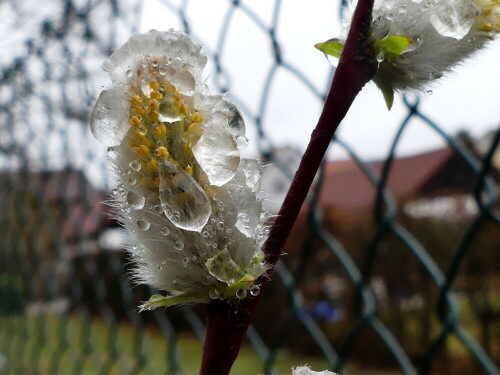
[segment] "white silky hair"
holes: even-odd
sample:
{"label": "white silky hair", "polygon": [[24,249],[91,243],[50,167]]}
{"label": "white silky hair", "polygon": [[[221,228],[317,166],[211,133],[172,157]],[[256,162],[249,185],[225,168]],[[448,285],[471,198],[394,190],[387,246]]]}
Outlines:
{"label": "white silky hair", "polygon": [[[498,3],[485,0],[376,0],[374,5],[370,35],[371,40],[375,42],[388,36],[401,35],[410,37],[413,41],[401,55],[393,61],[380,61],[374,82],[381,82],[397,91],[422,90],[434,81],[450,71],[455,66],[482,48],[493,38],[497,31],[500,17]],[[352,2],[346,12],[348,19],[352,15],[356,2]],[[344,28],[348,29],[350,23],[346,23]]]}

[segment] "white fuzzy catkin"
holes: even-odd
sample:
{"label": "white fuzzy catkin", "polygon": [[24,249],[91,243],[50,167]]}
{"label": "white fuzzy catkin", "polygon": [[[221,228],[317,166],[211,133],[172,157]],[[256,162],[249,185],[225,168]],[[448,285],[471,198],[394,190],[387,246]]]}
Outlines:
{"label": "white fuzzy catkin", "polygon": [[334,373],[326,370],[318,372],[316,371],[312,371],[309,367],[305,366],[300,366],[302,367],[297,367],[293,369],[292,370],[292,375],[337,375]]}
{"label": "white fuzzy catkin", "polygon": [[481,48],[500,31],[500,0],[375,0],[370,33],[370,43],[373,47],[379,41],[389,36],[405,36],[410,38],[411,42],[405,50],[396,58],[387,58],[382,51],[375,50],[378,68],[374,81],[383,90],[421,90],[432,81],[441,77],[459,63]]}
{"label": "white fuzzy catkin", "polygon": [[162,32],[153,30],[147,33],[134,35],[104,62],[102,68],[111,75],[113,87],[101,93],[91,116],[91,130],[99,141],[109,147],[108,155],[120,182],[114,191],[113,202],[130,239],[129,251],[136,266],[134,272],[135,279],[166,292],[166,296],[155,295],[141,307],[146,309],[188,302],[209,303],[212,299],[243,298],[249,293],[256,295],[260,287],[253,282],[267,270],[261,248],[269,229],[265,225],[268,215],[262,211],[260,192],[260,166],[256,160],[242,158],[240,154],[246,143],[244,122],[237,108],[224,95],[209,95],[202,79],[202,71],[208,59],[200,47],[184,33],[172,31]]}

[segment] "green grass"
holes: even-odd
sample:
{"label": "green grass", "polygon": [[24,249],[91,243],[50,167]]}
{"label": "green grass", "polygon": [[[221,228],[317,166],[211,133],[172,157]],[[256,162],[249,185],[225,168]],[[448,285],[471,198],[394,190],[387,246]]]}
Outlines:
{"label": "green grass", "polygon": [[[0,368],[0,375],[12,375],[36,373],[40,375],[66,375],[73,374],[92,375],[159,374],[176,374],[195,375],[199,371],[202,349],[200,342],[191,334],[183,333],[168,340],[156,329],[150,329],[140,332],[129,324],[112,325],[100,320],[90,320],[76,315],[62,317],[46,315],[34,317],[0,317],[0,353],[7,357],[10,364],[9,370]],[[308,364],[312,369],[319,370],[328,368],[327,362],[321,358],[312,357],[304,358],[282,350],[278,356],[275,366],[275,375],[290,375],[292,366]],[[232,370],[231,375],[255,375],[263,373],[263,363],[251,346],[245,343]],[[354,366],[348,366],[353,374],[376,375],[392,375],[398,372],[356,370]]]}

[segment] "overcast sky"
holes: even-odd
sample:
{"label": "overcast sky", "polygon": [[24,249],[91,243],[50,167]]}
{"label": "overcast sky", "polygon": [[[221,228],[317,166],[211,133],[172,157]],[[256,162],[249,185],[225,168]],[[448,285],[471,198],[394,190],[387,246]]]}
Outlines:
{"label": "overcast sky", "polygon": [[[489,47],[456,69],[454,73],[431,88],[432,94],[423,93],[421,110],[451,134],[466,128],[477,137],[498,126],[500,122],[499,85],[500,37]],[[323,55],[312,46],[316,43],[340,35],[340,24],[338,20],[338,2],[329,0],[304,1],[283,1],[280,9],[276,33],[285,61],[298,69],[322,92],[326,86],[330,66]],[[266,76],[273,65],[270,38],[241,10],[237,9],[230,24],[222,58],[223,65],[229,71],[232,78],[231,92],[242,101],[247,110],[257,114]],[[267,108],[263,118],[265,131],[276,145],[292,145],[304,149],[322,108],[316,97],[293,75],[283,69],[279,69],[272,86]],[[358,97],[343,123],[338,134],[362,156],[370,159],[384,157],[395,133],[406,112],[401,99],[397,98],[392,111],[387,110],[381,94],[373,84],[369,84]],[[209,50],[216,49],[223,21],[231,2],[226,0],[190,0],[186,15],[194,36],[202,40]],[[182,2],[149,0],[144,2],[142,32],[154,28],[161,30],[182,28],[179,16],[170,10]],[[439,147],[444,143],[435,133],[418,121],[414,121],[406,132],[398,149],[400,155],[412,154]],[[272,23],[275,1],[265,0],[241,1],[260,17],[268,28]],[[252,126],[248,126],[251,147],[255,148],[256,135]],[[338,146],[330,150],[330,157],[340,158],[344,155]]]}

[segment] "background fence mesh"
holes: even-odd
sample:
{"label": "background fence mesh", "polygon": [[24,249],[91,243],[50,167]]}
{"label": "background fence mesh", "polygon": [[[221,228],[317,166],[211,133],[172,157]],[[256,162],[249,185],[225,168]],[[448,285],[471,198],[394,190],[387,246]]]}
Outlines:
{"label": "background fence mesh", "polygon": [[[418,97],[405,98],[407,116],[399,127],[383,163],[368,163],[340,138],[332,140],[333,146],[345,149],[357,171],[373,188],[373,201],[357,215],[323,207],[321,198],[329,195],[328,165],[323,167],[295,232],[299,241],[292,244],[263,300],[233,374],[287,374],[292,365],[308,363],[317,369],[330,368],[344,374],[447,374],[498,374],[500,324],[499,253],[498,172],[493,162],[497,156],[500,131],[493,131],[480,153],[466,136],[452,137],[421,110]],[[0,374],[195,374],[200,364],[204,314],[202,306],[138,314],[136,307],[152,293],[145,287],[132,287],[127,275],[128,259],[120,248],[120,230],[110,216],[110,209],[103,204],[110,182],[104,153],[90,136],[86,118],[99,90],[101,63],[125,37],[139,30],[143,2],[131,0],[54,0],[42,4],[35,1],[2,1],[0,7],[3,21],[0,63]],[[462,188],[460,196],[447,194],[474,213],[438,219],[409,216],[390,188],[391,172],[398,162],[394,152],[411,123],[417,121],[442,137],[454,159],[450,163],[461,167],[457,184]],[[242,105],[248,127],[255,127],[256,140],[262,159],[290,177],[290,165],[283,157],[283,149],[274,147],[267,134],[266,112],[271,88],[280,72],[287,71],[321,104],[328,82],[320,89],[283,56],[275,31],[280,21],[287,17],[279,0],[272,2],[272,17],[264,19],[252,7],[251,2],[227,1],[214,48],[207,47],[214,71],[212,76],[221,91],[231,90],[231,76],[223,62],[225,43],[230,34],[235,14],[242,16],[269,40],[271,64],[263,78],[263,88],[255,110],[234,91],[231,96]],[[156,7],[175,16],[188,34],[197,27],[190,17],[193,2],[161,1]],[[438,182],[453,180],[455,175],[437,175]],[[193,33],[202,44],[204,37]]]}

